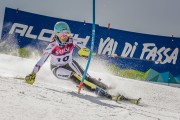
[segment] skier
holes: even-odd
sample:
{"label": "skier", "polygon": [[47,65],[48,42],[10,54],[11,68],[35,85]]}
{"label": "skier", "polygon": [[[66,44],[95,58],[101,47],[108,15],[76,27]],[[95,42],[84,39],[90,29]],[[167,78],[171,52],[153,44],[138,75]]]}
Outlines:
{"label": "skier", "polygon": [[[71,32],[68,24],[64,22],[57,22],[54,27],[55,36],[54,37],[45,50],[42,57],[41,58],[36,64],[31,74],[27,75],[24,80],[27,81],[25,82],[32,85],[35,81],[36,75],[44,63],[45,63],[49,56],[51,56],[51,69],[53,73],[57,78],[62,79],[71,79],[78,83],[80,83],[82,79],[82,75],[84,74],[84,71],[82,67],[72,58],[72,54],[75,47],[75,46],[79,49],[78,54],[79,56],[84,57],[88,57],[90,53],[89,49],[84,46],[81,42],[79,42],[71,36]],[[92,91],[93,91],[100,96],[104,96],[109,99],[113,100],[117,102],[123,100],[128,101],[135,104],[139,104],[140,99],[142,98],[136,99],[129,99],[125,97],[122,95],[114,96],[110,95],[107,91],[108,89],[107,85],[99,81],[87,74],[85,78],[84,85],[87,88]]]}
{"label": "skier", "polygon": [[[71,36],[71,32],[68,24],[64,22],[57,22],[54,27],[54,29],[55,35],[53,39],[49,44],[43,53],[42,57],[41,58],[37,63],[34,68],[31,74],[30,74],[25,77],[25,81],[29,84],[33,84],[35,81],[36,75],[44,63],[45,63],[49,56],[51,56],[51,69],[53,73],[57,78],[62,79],[71,79],[78,83],[80,83],[82,76],[84,73],[84,69],[74,60],[72,56],[73,50],[76,46],[79,49],[78,54],[79,56],[84,57],[88,57],[90,53],[89,49],[84,46],[81,42],[79,42]],[[108,88],[107,85],[106,85],[87,74],[85,78],[85,80],[84,84],[89,90],[98,92],[96,85],[99,87],[97,88],[101,88],[105,90]],[[104,90],[103,93],[104,95]]]}

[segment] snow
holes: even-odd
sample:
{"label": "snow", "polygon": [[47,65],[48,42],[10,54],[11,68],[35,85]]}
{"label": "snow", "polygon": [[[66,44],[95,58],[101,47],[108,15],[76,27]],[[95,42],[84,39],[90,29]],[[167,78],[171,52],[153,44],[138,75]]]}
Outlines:
{"label": "snow", "polygon": [[[37,59],[28,59],[2,54],[0,54],[0,120],[180,120],[180,89],[178,88],[150,83],[129,79],[127,79],[107,74],[105,69],[98,64],[95,72],[91,67],[90,74],[96,77],[102,78],[102,81],[106,83],[110,86],[114,86],[116,89],[111,89],[112,94],[120,93],[128,97],[135,98],[142,97],[142,102],[140,106],[135,105],[128,103],[122,102],[119,104],[113,101],[108,100],[104,98],[96,96],[95,94],[85,90],[80,91],[83,94],[77,94],[77,88],[75,84],[69,80],[60,80],[54,77],[50,70],[50,66],[48,62],[44,65],[38,74],[34,85],[30,85],[23,82],[25,81],[15,79],[12,77],[19,76],[24,76],[30,73],[37,61]],[[98,73],[97,67],[100,71]]]}

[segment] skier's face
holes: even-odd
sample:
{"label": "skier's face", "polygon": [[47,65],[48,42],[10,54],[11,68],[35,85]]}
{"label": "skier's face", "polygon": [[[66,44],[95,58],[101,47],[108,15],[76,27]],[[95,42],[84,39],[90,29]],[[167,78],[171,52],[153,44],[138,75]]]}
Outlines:
{"label": "skier's face", "polygon": [[69,38],[70,37],[70,33],[68,32],[61,32],[63,33],[58,33],[57,35],[59,39],[62,43],[66,42]]}

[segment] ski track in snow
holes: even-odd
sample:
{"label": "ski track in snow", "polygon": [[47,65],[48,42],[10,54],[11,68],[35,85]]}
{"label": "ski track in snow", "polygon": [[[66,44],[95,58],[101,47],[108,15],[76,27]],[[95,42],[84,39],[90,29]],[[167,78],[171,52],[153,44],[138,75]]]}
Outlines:
{"label": "ski track in snow", "polygon": [[[112,89],[112,94],[120,93],[128,97],[135,98],[140,97],[142,98],[142,102],[140,106],[135,105],[128,103],[122,102],[119,104],[101,97],[96,96],[95,94],[85,90],[80,91],[83,94],[77,94],[77,88],[75,84],[70,81],[66,80],[60,80],[54,77],[50,70],[49,64],[48,60],[37,75],[36,81],[34,85],[30,85],[23,82],[25,81],[15,79],[12,77],[19,76],[24,76],[30,73],[37,61],[33,59],[26,59],[8,55],[0,54],[0,116],[0,120],[63,120],[180,120],[180,89],[167,86],[159,85],[135,80],[127,79],[110,75],[106,73],[105,69],[98,70],[102,72],[101,73],[97,71],[93,72],[91,68],[89,73],[96,77],[101,77],[103,82],[111,86],[117,87],[113,91]],[[96,69],[101,68],[100,65],[96,65]]]}

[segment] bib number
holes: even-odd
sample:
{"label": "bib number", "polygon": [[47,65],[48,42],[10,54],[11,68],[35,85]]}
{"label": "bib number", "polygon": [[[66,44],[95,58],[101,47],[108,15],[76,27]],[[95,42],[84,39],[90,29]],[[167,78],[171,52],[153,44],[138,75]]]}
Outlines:
{"label": "bib number", "polygon": [[69,60],[69,56],[67,56],[63,58],[58,58],[58,62],[62,62],[61,61],[65,62]]}

